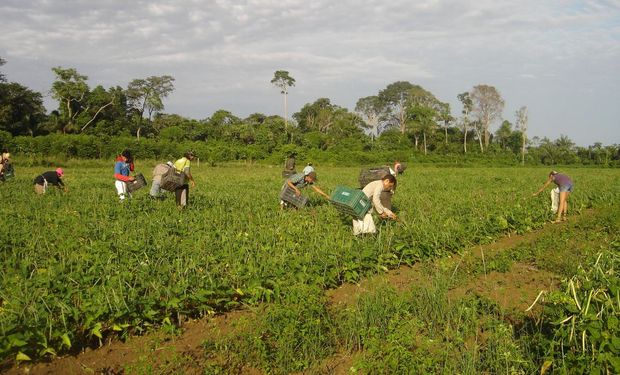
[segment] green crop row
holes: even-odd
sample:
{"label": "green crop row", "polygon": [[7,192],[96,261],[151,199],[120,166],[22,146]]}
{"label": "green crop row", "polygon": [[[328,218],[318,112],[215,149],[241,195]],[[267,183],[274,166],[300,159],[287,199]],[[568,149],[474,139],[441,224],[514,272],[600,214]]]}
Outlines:
{"label": "green crop row", "polygon": [[[44,196],[34,196],[30,180],[42,170],[17,166],[17,177],[1,185],[3,226],[0,241],[0,359],[15,355],[20,359],[48,356],[99,344],[110,337],[138,334],[152,326],[175,324],[186,317],[226,311],[236,306],[274,300],[289,285],[306,284],[323,289],[358,280],[363,276],[426,259],[458,252],[473,244],[491,242],[507,232],[526,232],[540,227],[551,219],[548,196],[530,197],[545,179],[547,170],[511,168],[409,168],[400,179],[393,203],[402,221],[381,223],[376,237],[352,237],[350,219],[339,214],[329,203],[310,192],[310,205],[302,210],[279,211],[278,194],[282,182],[278,167],[234,165],[221,167],[193,167],[198,186],[190,191],[190,208],[178,212],[173,197],[161,202],[148,200],[146,190],[138,191],[132,200],[120,204],[114,191],[111,163],[74,162],[65,170],[69,193],[53,191]],[[617,170],[576,169],[568,172],[577,184],[571,200],[571,215],[619,198],[620,174]],[[339,185],[356,186],[358,168],[318,168],[320,185],[327,192]],[[148,176],[152,165],[138,163],[137,169]]]}

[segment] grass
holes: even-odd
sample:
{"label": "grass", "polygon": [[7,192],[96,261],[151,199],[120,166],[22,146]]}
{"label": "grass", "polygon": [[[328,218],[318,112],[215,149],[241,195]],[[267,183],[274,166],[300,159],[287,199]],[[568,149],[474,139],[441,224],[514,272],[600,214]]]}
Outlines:
{"label": "grass", "polygon": [[[329,316],[319,291],[405,264],[410,264],[456,254],[473,245],[491,242],[510,231],[526,232],[540,227],[551,218],[546,197],[531,198],[531,193],[544,181],[545,170],[534,168],[417,168],[411,165],[400,179],[394,203],[402,223],[380,223],[377,236],[356,238],[351,235],[350,222],[326,202],[310,193],[310,206],[302,210],[279,211],[276,198],[281,184],[279,168],[251,165],[193,168],[199,186],[189,194],[191,202],[187,210],[176,211],[172,197],[162,202],[149,201],[143,189],[131,201],[119,203],[113,187],[112,161],[69,161],[65,166],[68,194],[52,191],[47,196],[33,196],[31,179],[46,168],[17,166],[17,178],[0,186],[0,190],[11,204],[0,207],[2,217],[10,217],[0,235],[1,284],[0,357],[12,357],[21,352],[35,359],[89,346],[96,346],[106,338],[140,333],[156,327],[176,324],[185,317],[195,317],[268,301],[277,310],[265,315],[271,319],[260,324],[270,339],[249,342],[260,346],[254,365],[275,372],[310,368],[318,359],[342,348],[368,347],[367,341],[381,343],[393,332],[400,332],[399,324],[384,319],[378,336],[370,333],[364,342],[359,333],[338,329],[340,323]],[[578,184],[571,201],[573,214],[604,205],[620,196],[620,173],[615,170],[576,169],[568,171]],[[317,167],[322,188],[329,192],[339,184],[355,186],[358,168],[325,168]],[[408,322],[429,332],[428,349],[447,353],[447,347],[436,348],[446,326],[436,322]],[[541,255],[550,243],[540,245],[540,251],[520,250],[515,258],[489,259],[490,270],[508,270],[511,262]],[[387,301],[371,303],[362,317],[381,316],[391,304]],[[457,319],[459,311],[442,305],[429,313],[436,318]],[[479,263],[465,264],[456,278],[480,274]],[[478,369],[479,353],[468,351],[460,354],[470,368]],[[315,341],[305,342],[294,333],[302,328],[315,333]],[[148,176],[154,162],[138,161],[137,170]],[[449,278],[435,288],[437,303],[444,304],[440,292],[448,287]],[[309,308],[321,323],[299,319]],[[430,303],[433,296],[420,294],[414,297]],[[306,298],[315,302],[316,312],[304,303]],[[396,349],[408,347],[392,337]],[[595,233],[596,223],[582,230]],[[452,359],[444,359],[446,368],[453,366]],[[382,366],[369,358],[367,366]],[[306,296],[295,301],[291,294]],[[488,321],[498,320],[492,312]]]}

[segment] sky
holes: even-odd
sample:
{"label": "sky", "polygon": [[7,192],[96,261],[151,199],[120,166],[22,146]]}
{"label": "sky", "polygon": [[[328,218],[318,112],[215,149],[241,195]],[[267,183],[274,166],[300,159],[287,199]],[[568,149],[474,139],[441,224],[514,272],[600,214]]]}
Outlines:
{"label": "sky", "polygon": [[515,123],[515,112],[522,106],[528,107],[528,135],[555,139],[565,134],[578,145],[620,144],[620,0],[594,1],[526,0],[512,1],[490,0],[464,1],[430,0],[230,0],[127,1],[123,0],[1,0],[0,5],[0,56],[8,62],[0,68],[7,78],[42,93],[48,112],[59,106],[48,93],[55,78],[52,67],[74,68],[87,77],[89,86],[126,87],[132,79],[166,75],[175,77],[175,90],[165,101],[165,112],[203,120],[222,108],[242,118],[254,113],[283,116],[282,94],[270,82],[276,70],[286,70],[297,82],[288,92],[289,115],[320,98],[329,98],[332,103],[353,111],[358,99],[376,94],[392,82],[405,81],[422,86],[442,101],[450,103],[453,115],[459,117],[462,107],[456,96],[480,84],[495,86],[506,102],[502,118]]}

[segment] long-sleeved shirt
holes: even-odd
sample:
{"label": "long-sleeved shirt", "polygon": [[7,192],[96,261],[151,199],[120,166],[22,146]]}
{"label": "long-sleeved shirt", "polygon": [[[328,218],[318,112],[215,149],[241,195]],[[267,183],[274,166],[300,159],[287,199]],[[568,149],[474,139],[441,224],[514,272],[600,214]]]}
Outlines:
{"label": "long-sleeved shirt", "polygon": [[114,175],[115,179],[125,182],[129,182],[129,175],[130,171],[133,171],[134,169],[133,163],[128,163],[124,161],[122,161],[124,160],[120,157],[116,159],[116,163],[114,167]]}
{"label": "long-sleeved shirt", "polygon": [[43,185],[46,181],[49,185],[64,186],[64,184],[62,180],[58,175],[56,171],[47,171],[36,177],[33,182],[34,184]]}
{"label": "long-sleeved shirt", "polygon": [[381,200],[381,193],[384,191],[383,182],[382,180],[378,180],[368,183],[362,190],[366,196],[370,199],[376,211],[380,215],[384,213],[390,214],[393,212],[382,205]]}

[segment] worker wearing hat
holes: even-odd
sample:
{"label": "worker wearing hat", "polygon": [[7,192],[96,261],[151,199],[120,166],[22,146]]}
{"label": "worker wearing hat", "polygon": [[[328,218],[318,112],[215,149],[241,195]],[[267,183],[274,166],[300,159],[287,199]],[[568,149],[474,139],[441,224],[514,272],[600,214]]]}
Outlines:
{"label": "worker wearing hat", "polygon": [[[298,196],[302,195],[300,189],[310,185],[314,191],[325,197],[326,199],[330,199],[329,195],[323,192],[319,187],[314,185],[317,180],[317,175],[315,171],[311,169],[307,174],[301,173],[296,174],[288,178],[285,183],[282,189],[284,190],[288,187],[294,190],[295,194]],[[280,205],[282,209],[287,205],[285,201],[281,200]]]}
{"label": "worker wearing hat", "polygon": [[50,185],[56,186],[60,189],[61,187],[66,193],[67,189],[62,179],[64,172],[62,168],[58,168],[54,171],[48,171],[43,173],[39,175],[33,180],[35,193],[39,194],[43,194],[47,192],[47,187]]}

